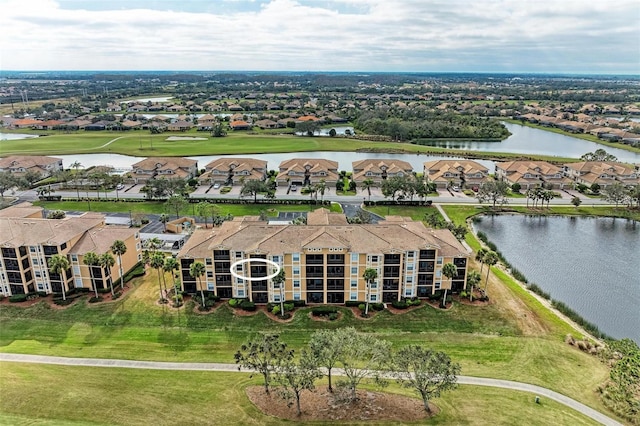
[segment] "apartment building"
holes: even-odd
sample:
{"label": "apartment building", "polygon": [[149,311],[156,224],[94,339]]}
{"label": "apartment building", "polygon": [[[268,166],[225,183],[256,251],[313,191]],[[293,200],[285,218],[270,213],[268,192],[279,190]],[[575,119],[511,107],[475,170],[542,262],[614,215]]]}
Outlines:
{"label": "apartment building", "polygon": [[[427,229],[423,223],[400,217],[390,217],[377,224],[348,224],[344,215],[319,209],[307,214],[307,225],[271,225],[254,217],[237,218],[211,230],[196,230],[178,255],[183,290],[192,294],[201,289],[214,292],[223,299],[234,297],[247,298],[257,303],[278,302],[283,296],[285,300],[303,300],[309,303],[329,303],[340,304],[349,301],[363,301],[368,297],[371,302],[390,302],[406,297],[427,297],[439,289],[462,290],[465,284],[469,254],[462,244],[447,230]],[[283,292],[274,286],[270,279],[260,279],[274,273],[274,268],[263,261],[271,261],[284,268],[286,278]],[[189,268],[196,260],[206,266],[206,275],[199,281],[189,275]],[[457,266],[458,274],[452,281],[442,275],[442,265],[452,263]],[[362,276],[366,268],[374,268],[379,275],[369,289]],[[252,258],[263,260],[251,262]]]}
{"label": "apartment building", "polygon": [[179,178],[186,179],[190,179],[196,176],[198,171],[196,160],[180,157],[150,157],[133,164],[131,174],[136,184],[146,183],[148,180],[156,178],[174,179]]}
{"label": "apartment building", "polygon": [[562,189],[566,186],[571,187],[571,180],[565,176],[562,167],[557,166],[544,161],[528,161],[513,161],[496,163],[496,178],[509,183],[510,186],[516,183],[520,184],[523,190],[534,188],[538,186],[544,186],[553,189]]}
{"label": "apartment building", "polygon": [[53,175],[55,172],[63,170],[63,160],[55,157],[41,156],[19,155],[7,156],[9,157],[0,158],[0,172],[9,172],[18,176],[22,176],[28,172],[34,172],[38,174],[43,178]]}
{"label": "apartment building", "polygon": [[[122,269],[125,273],[134,267],[141,257],[141,245],[137,229],[105,225],[104,216],[97,213],[86,213],[80,216],[61,219],[42,219],[42,208],[38,218],[34,207],[27,203],[21,205],[2,210],[0,217],[0,293],[6,296],[42,291],[46,293],[61,292],[63,287],[67,290],[78,288],[105,288],[120,278],[120,268],[118,257],[114,255],[115,265],[107,271],[98,266],[90,268],[83,263],[83,256],[92,251],[99,255],[110,251],[110,247],[115,240],[124,240],[128,250],[122,257]],[[70,263],[69,269],[62,274],[53,274],[49,269],[49,259],[56,254],[66,255]]]}
{"label": "apartment building", "polygon": [[339,162],[325,159],[313,159],[296,158],[288,160],[282,161],[279,166],[279,172],[275,180],[279,186],[290,185],[294,185],[303,186],[312,185],[324,180],[327,185],[334,185],[339,178],[338,163]]}
{"label": "apartment building", "polygon": [[235,185],[239,184],[244,180],[265,180],[267,176],[267,161],[253,158],[240,158],[222,157],[209,162],[205,167],[205,172],[200,175],[198,179],[201,184],[214,184],[216,183],[230,185]]}

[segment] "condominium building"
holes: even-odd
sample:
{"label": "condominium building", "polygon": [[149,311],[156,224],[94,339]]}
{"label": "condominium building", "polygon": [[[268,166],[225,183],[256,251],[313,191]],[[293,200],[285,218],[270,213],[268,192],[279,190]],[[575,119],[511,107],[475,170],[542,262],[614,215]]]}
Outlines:
{"label": "condominium building", "polygon": [[446,188],[454,186],[458,186],[462,188],[476,188],[488,180],[489,173],[488,168],[475,161],[469,160],[461,160],[436,160],[423,163],[424,178],[429,183],[435,184],[437,188]]}
{"label": "condominium building", "polygon": [[15,155],[1,158],[0,159],[0,172],[9,172],[18,176],[22,176],[28,172],[38,173],[43,178],[53,175],[56,172],[63,170],[63,163],[62,159],[53,157],[43,156]]}
{"label": "condominium building", "polygon": [[510,185],[517,183],[525,190],[540,186],[544,186],[553,189],[562,189],[571,185],[571,180],[564,176],[562,167],[557,166],[544,161],[531,161],[526,160],[522,161],[513,161],[496,163],[495,169],[497,178],[506,182]]}
{"label": "condominium building", "polygon": [[[37,291],[48,293],[61,292],[63,285],[66,291],[75,288],[107,288],[120,277],[120,268],[118,256],[114,255],[115,265],[111,268],[104,269],[99,266],[89,267],[84,265],[83,258],[89,251],[100,255],[111,251],[110,247],[116,239],[124,241],[127,248],[126,252],[122,257],[122,269],[125,273],[134,267],[141,257],[141,247],[138,231],[133,228],[105,225],[104,215],[96,213],[86,213],[80,216],[61,219],[42,219],[42,208],[38,217],[34,207],[27,203],[6,209],[0,217],[0,293],[6,296],[31,293]],[[56,254],[65,255],[71,264],[68,270],[61,274],[54,274],[49,269],[49,259]]]}
{"label": "condominium building", "polygon": [[615,183],[619,183],[625,186],[635,186],[640,185],[640,166],[635,167],[622,163],[614,162],[592,161],[587,162],[569,163],[564,165],[564,171],[567,176],[579,184],[589,185],[597,184],[603,189]]}
{"label": "condominium building", "polygon": [[393,159],[365,159],[352,162],[352,171],[353,169],[352,179],[359,184],[368,179],[373,181],[375,185],[381,185],[383,181],[394,176],[401,177],[405,177],[410,176],[413,172],[413,168],[410,163],[401,160]]}
{"label": "condominium building", "polygon": [[[390,302],[406,297],[426,297],[441,289],[459,291],[464,288],[469,254],[463,245],[447,230],[427,229],[423,223],[400,217],[390,217],[377,224],[348,224],[344,215],[319,209],[307,215],[307,225],[271,225],[254,217],[237,218],[211,230],[196,230],[178,255],[181,271],[181,281],[185,292],[194,293],[202,289],[214,292],[222,298],[247,298],[257,303],[278,302],[282,297],[286,300],[303,300],[309,303],[343,303],[353,301]],[[260,279],[273,274],[275,268],[264,261],[270,261],[284,269],[286,278],[283,290],[275,287],[271,279]],[[206,274],[199,279],[189,276],[190,265],[196,261],[205,264]],[[452,263],[457,266],[458,274],[452,281],[442,275],[442,265]],[[363,272],[369,268],[376,270],[378,278],[369,287],[363,278]]]}

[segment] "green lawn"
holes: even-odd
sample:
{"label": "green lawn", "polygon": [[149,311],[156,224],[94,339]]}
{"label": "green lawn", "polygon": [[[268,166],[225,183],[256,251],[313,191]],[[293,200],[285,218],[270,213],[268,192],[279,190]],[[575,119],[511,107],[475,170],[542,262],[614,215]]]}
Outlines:
{"label": "green lawn", "polygon": [[[22,154],[41,155],[83,154],[90,153],[115,153],[140,157],[161,156],[185,156],[235,154],[239,155],[269,153],[324,151],[342,151],[397,152],[435,154],[450,153],[471,158],[488,158],[499,159],[522,158],[523,154],[503,153],[499,151],[500,143],[496,142],[496,152],[464,151],[406,143],[365,141],[353,139],[322,137],[302,137],[290,135],[277,135],[253,132],[232,132],[222,138],[209,137],[208,133],[194,131],[187,132],[167,133],[153,135],[146,131],[113,132],[109,131],[68,133],[60,132],[37,132],[48,136],[33,139],[11,140],[3,141],[2,155]],[[548,156],[526,155],[527,158],[560,162],[571,162],[577,159]],[[166,141],[169,136],[207,138],[206,140]],[[105,145],[116,138],[120,138],[106,146]]]}
{"label": "green lawn", "polygon": [[[3,395],[0,401],[0,423],[16,425],[36,424],[41,425],[166,425],[170,424],[201,425],[217,424],[224,425],[279,425],[287,422],[262,414],[248,399],[244,391],[245,387],[260,384],[258,376],[250,378],[248,374],[180,371],[129,370],[116,368],[97,368],[7,363],[0,365],[0,382],[11,385],[3,387]],[[533,394],[498,389],[469,386],[462,386],[432,401],[442,410],[437,416],[429,420],[429,424],[513,424],[525,421],[527,425],[593,425],[598,424],[578,413],[555,402],[543,399],[541,404],[535,404]],[[385,391],[415,396],[394,384]],[[350,422],[351,425],[365,425],[371,422]],[[376,422],[383,425],[400,423]],[[345,421],[331,424],[347,424]]]}
{"label": "green lawn", "polygon": [[[129,213],[130,210],[132,214],[160,214],[169,212],[163,202],[155,201],[142,201],[138,202],[105,200],[106,201],[91,201],[91,210],[106,213]],[[249,204],[218,204],[221,214],[225,215],[229,213],[234,216],[259,215],[262,210],[266,210],[269,216],[277,216],[279,212],[288,212],[307,211],[318,208],[321,206],[298,205],[270,204]],[[49,210],[82,211],[87,211],[89,206],[86,201],[38,201],[33,203]],[[330,210],[336,212],[341,212],[341,206],[336,203],[331,203]],[[183,212],[185,215],[193,215],[193,205],[188,205]]]}

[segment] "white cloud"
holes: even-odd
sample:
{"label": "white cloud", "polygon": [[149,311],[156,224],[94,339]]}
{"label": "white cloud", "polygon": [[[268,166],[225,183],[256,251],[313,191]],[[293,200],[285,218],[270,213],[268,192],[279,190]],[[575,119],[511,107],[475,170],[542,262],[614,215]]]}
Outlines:
{"label": "white cloud", "polygon": [[[2,69],[130,69],[227,70],[502,71],[557,72],[607,72],[640,73],[640,13],[635,0],[618,0],[614,7],[605,0],[579,1],[575,0],[524,2],[516,0],[487,0],[483,1],[443,0],[275,0],[259,2],[240,1],[202,4],[206,11],[198,13],[178,10],[172,1],[172,10],[135,8],[135,0],[129,9],[101,10],[92,10],[80,0],[67,10],[52,0],[8,1],[0,3]],[[226,13],[225,5],[243,6]]]}

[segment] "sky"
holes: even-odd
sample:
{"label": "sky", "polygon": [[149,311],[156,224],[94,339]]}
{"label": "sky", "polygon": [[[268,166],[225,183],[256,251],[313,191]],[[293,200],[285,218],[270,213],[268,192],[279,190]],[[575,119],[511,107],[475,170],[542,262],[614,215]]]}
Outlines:
{"label": "sky", "polygon": [[640,74],[640,0],[430,0],[63,0],[0,0],[0,70],[118,70],[273,71],[464,72],[614,74]]}

